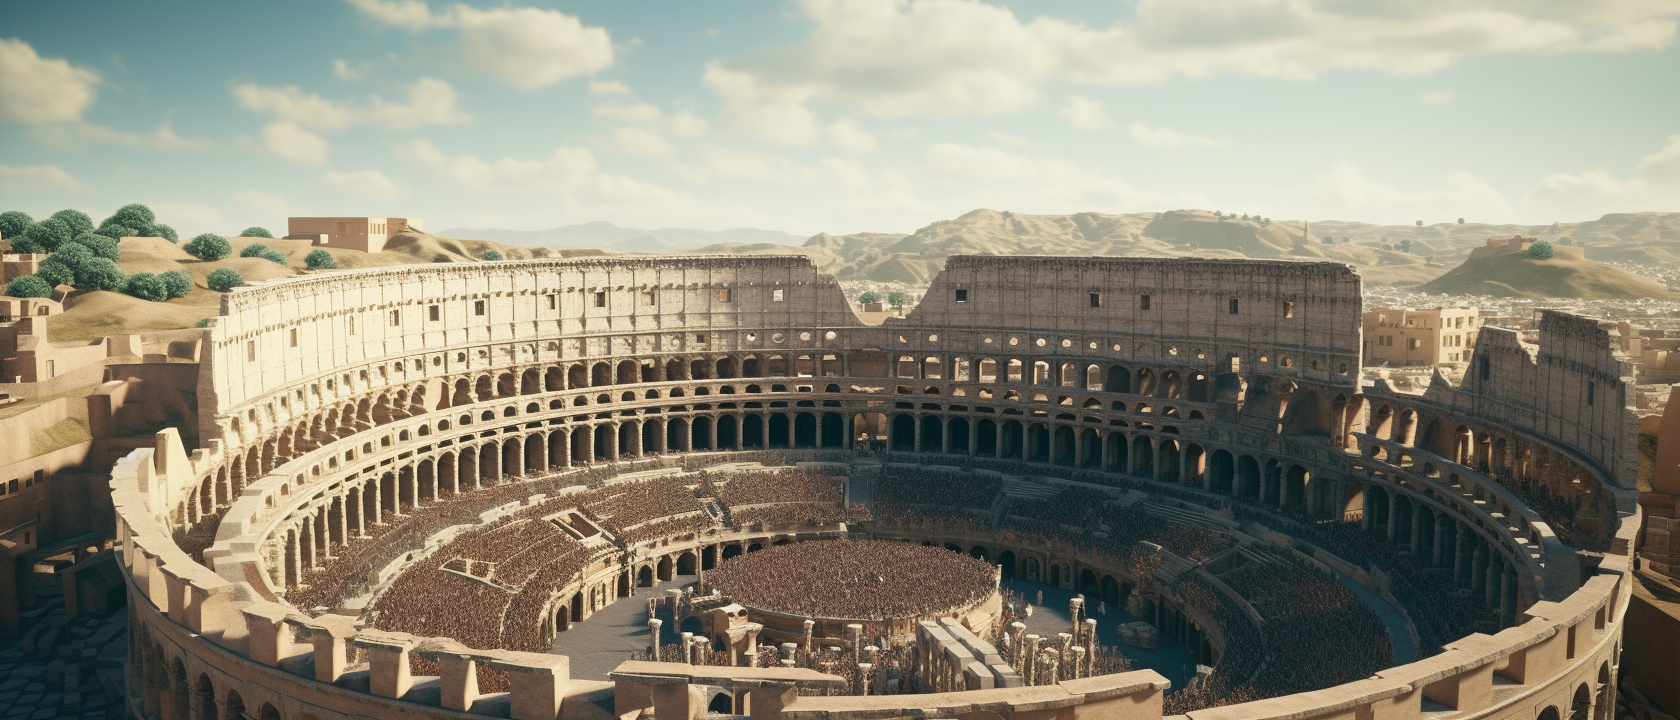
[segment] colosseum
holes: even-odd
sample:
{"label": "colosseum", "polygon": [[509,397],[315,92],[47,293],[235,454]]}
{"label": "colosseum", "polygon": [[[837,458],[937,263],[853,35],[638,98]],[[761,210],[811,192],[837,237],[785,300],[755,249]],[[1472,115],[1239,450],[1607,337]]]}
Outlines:
{"label": "colosseum", "polygon": [[[1361,279],[1344,264],[1178,259],[954,256],[908,316],[865,325],[830,278],[801,256],[707,256],[509,261],[316,273],[233,290],[203,335],[195,428],[167,428],[116,464],[111,483],[129,617],[128,704],[133,718],[304,720],[495,717],[519,720],[736,717],[758,720],[1224,718],[1610,718],[1637,531],[1637,422],[1625,394],[1629,373],[1597,320],[1549,312],[1535,344],[1487,327],[1461,384],[1439,376],[1420,394],[1361,379]],[[1573,505],[1572,522],[1536,502],[1533,487]]]}

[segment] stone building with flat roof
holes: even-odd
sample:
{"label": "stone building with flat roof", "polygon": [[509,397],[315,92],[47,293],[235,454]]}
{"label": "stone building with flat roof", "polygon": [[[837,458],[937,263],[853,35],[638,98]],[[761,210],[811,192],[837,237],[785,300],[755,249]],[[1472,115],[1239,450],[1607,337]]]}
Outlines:
{"label": "stone building with flat roof", "polygon": [[288,239],[309,238],[315,246],[358,250],[371,253],[382,251],[387,240],[392,236],[406,230],[423,230],[421,218],[381,217],[290,217],[288,223]]}

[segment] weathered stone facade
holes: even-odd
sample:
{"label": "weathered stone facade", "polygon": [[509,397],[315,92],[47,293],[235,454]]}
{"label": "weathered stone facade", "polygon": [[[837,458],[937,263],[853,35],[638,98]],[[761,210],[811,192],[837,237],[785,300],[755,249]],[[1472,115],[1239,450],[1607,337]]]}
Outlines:
{"label": "weathered stone facade", "polygon": [[[1093,478],[1116,475],[1220,504],[1364,524],[1422,556],[1501,614],[1506,630],[1449,643],[1446,653],[1324,691],[1200,711],[1194,717],[1534,717],[1597,704],[1613,678],[1638,511],[1631,493],[1635,420],[1625,398],[1626,370],[1596,322],[1548,315],[1538,349],[1489,327],[1461,388],[1439,380],[1421,397],[1360,385],[1360,283],[1348,267],[1329,263],[1092,258],[953,257],[911,315],[878,327],[860,324],[835,283],[802,257],[711,257],[503,262],[328,273],[234,290],[207,332],[199,390],[201,449],[189,456],[171,430],[119,464],[112,484],[133,606],[131,681],[134,714],[205,717],[459,717],[471,663],[489,663],[514,677],[506,703],[513,718],[556,718],[570,689],[564,657],[459,646],[310,619],[279,600],[307,569],[391,511],[434,502],[485,479],[611,464],[626,469],[774,453],[780,461],[849,454],[860,434],[884,436],[888,451],[933,463]],[[753,717],[882,717],[982,707],[1000,717],[1159,717],[1160,677],[1145,671],[1032,688],[885,698],[790,698],[753,704]],[[671,537],[600,557],[558,598],[572,621],[624,594],[634,578],[784,532],[761,528],[736,535]],[[1510,486],[1518,479],[1543,482],[1579,507],[1568,534],[1606,554],[1587,563]],[[1120,573],[1073,548],[1017,547],[1036,561],[1073,572]],[[410,654],[439,661],[438,694],[411,695]],[[691,680],[642,674],[619,685],[658,707],[663,687]],[[934,528],[920,535],[961,548],[997,541]],[[184,549],[172,536],[219,521],[213,542]]]}

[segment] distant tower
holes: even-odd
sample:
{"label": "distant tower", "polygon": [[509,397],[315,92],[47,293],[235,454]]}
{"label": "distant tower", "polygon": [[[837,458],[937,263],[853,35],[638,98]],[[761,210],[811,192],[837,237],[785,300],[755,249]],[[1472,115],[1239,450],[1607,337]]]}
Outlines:
{"label": "distant tower", "polygon": [[1303,220],[1303,233],[1302,244],[1310,244],[1311,240],[1310,227],[1310,221]]}

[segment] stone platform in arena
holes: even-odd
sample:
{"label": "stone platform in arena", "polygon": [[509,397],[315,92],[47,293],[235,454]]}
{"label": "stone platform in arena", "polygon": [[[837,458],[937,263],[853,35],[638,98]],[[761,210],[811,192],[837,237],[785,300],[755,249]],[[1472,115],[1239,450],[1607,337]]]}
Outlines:
{"label": "stone platform in arena", "polygon": [[998,569],[989,563],[939,547],[892,541],[828,540],[779,545],[728,560],[703,577],[701,593],[717,592],[745,608],[751,621],[763,624],[765,636],[779,642],[804,642],[806,620],[814,621],[813,642],[851,647],[853,634],[848,625],[860,625],[864,642],[914,638],[916,625],[924,619],[954,618],[982,637],[990,637],[1001,607]]}

